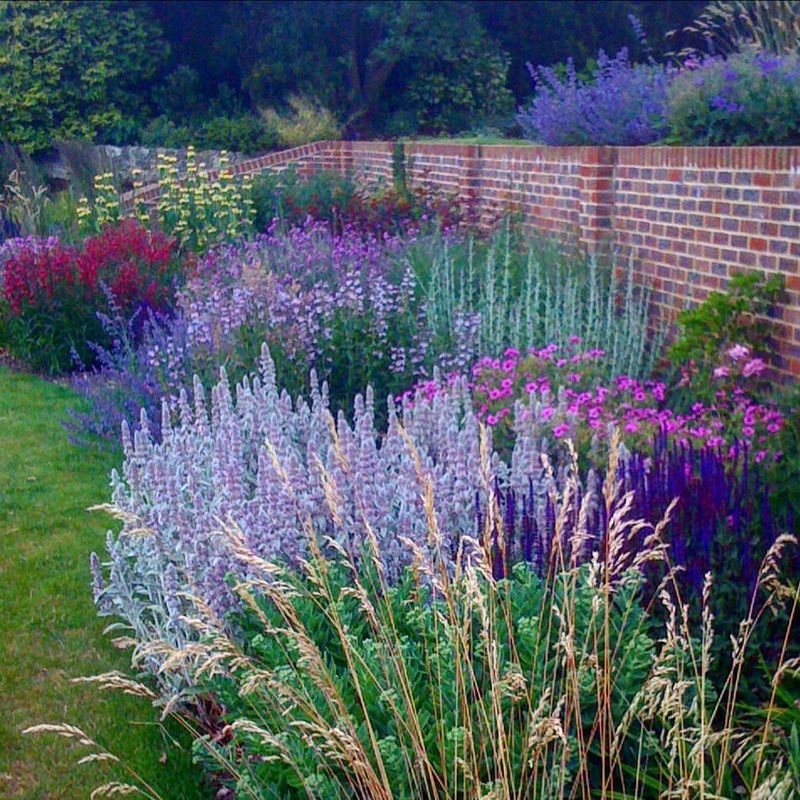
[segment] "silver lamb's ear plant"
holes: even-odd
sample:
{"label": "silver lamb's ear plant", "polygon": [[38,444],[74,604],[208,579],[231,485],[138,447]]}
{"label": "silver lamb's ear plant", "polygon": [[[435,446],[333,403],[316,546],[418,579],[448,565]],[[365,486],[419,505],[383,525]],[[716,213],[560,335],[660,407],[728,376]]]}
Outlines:
{"label": "silver lamb's ear plant", "polygon": [[[341,415],[335,421],[328,410],[326,386],[319,387],[312,375],[312,397],[294,401],[275,384],[274,366],[266,347],[262,353],[260,374],[231,389],[223,370],[208,407],[201,387],[197,383],[193,405],[183,396],[177,424],[168,425],[161,443],[154,442],[145,423],[132,436],[126,427],[123,434],[124,462],[121,472],[112,474],[112,505],[123,526],[118,537],[109,534],[105,565],[93,559],[93,586],[99,613],[121,619],[111,627],[137,642],[135,656],[162,679],[164,692],[173,697],[185,688],[189,677],[176,671],[162,676],[158,655],[146,646],[153,641],[166,641],[177,647],[197,639],[195,631],[185,623],[186,595],[201,598],[220,618],[238,603],[225,578],[244,580],[249,576],[219,531],[235,523],[247,545],[258,557],[296,565],[308,556],[304,527],[309,520],[316,538],[344,551],[357,563],[371,538],[380,548],[388,579],[394,582],[413,558],[409,542],[422,554],[430,553],[430,513],[442,535],[442,560],[453,565],[464,537],[477,536],[480,516],[497,487],[520,492],[541,506],[532,510],[544,530],[546,498],[555,490],[562,470],[549,471],[542,465],[543,439],[534,422],[520,429],[510,463],[505,463],[487,441],[491,480],[481,473],[481,432],[465,380],[426,402],[407,401],[401,408],[389,399],[387,432],[381,435],[375,425],[372,392],[356,399],[352,425]],[[434,504],[428,507],[418,488],[421,474],[430,484]],[[336,500],[334,514],[329,506],[332,495]]]}

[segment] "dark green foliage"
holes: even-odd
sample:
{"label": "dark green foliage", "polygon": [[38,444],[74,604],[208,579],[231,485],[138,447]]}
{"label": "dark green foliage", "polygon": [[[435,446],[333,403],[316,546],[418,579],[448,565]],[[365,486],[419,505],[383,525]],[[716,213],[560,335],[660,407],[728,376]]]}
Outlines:
{"label": "dark green foliage", "polygon": [[416,131],[454,130],[474,123],[474,119],[511,113],[513,102],[506,85],[508,59],[484,29],[471,3],[453,2],[357,2],[345,0],[335,3],[298,2],[274,3],[242,2],[232,6],[223,41],[231,56],[236,59],[243,87],[254,107],[280,105],[289,95],[299,93],[316,99],[347,121],[349,129],[365,132],[380,130],[382,120],[401,109],[413,111]]}
{"label": "dark green foliage", "polygon": [[0,140],[21,145],[28,153],[48,149],[56,140],[97,137],[130,140],[147,113],[146,100],[151,83],[170,50],[143,7],[111,2],[57,2],[38,0],[34,2],[3,2],[0,8]]}
{"label": "dark green foliage", "polygon": [[716,364],[723,349],[737,344],[749,347],[759,355],[771,352],[770,334],[771,327],[766,317],[783,291],[784,279],[782,275],[772,275],[767,278],[762,272],[736,274],[730,278],[726,292],[711,292],[703,303],[695,308],[684,311],[677,317],[680,330],[677,340],[670,350],[670,357],[678,366],[694,361],[699,369],[707,371]]}
{"label": "dark green foliage", "polygon": [[306,178],[300,177],[293,165],[285,171],[278,173],[265,173],[256,177],[253,182],[252,198],[255,210],[255,226],[258,231],[265,231],[274,219],[281,219],[290,224],[302,224],[308,216],[333,223],[338,213],[351,203],[356,193],[356,186],[353,180],[333,172],[317,172]]}

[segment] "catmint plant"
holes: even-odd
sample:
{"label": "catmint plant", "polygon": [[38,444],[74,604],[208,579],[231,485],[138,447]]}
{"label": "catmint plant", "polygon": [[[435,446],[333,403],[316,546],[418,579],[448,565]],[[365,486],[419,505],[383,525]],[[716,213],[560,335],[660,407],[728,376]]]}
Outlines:
{"label": "catmint plant", "polygon": [[528,65],[536,90],[533,101],[527,109],[521,109],[516,118],[527,138],[550,145],[644,145],[656,141],[665,135],[669,73],[666,67],[654,63],[632,64],[624,47],[613,58],[600,51],[597,58],[597,69],[591,80],[583,80],[578,76],[573,60],[568,60],[564,76],[551,67]]}

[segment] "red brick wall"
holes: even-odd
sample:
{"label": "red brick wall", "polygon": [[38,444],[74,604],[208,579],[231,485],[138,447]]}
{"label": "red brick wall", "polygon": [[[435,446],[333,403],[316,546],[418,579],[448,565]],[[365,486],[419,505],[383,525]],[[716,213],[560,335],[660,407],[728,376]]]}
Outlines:
{"label": "red brick wall", "polygon": [[800,148],[661,148],[617,148],[613,185],[613,242],[624,252],[632,251],[638,271],[656,287],[655,299],[667,312],[682,308],[687,301],[700,301],[712,290],[723,289],[730,274],[753,269],[785,275],[788,301],[776,311],[780,326],[780,350],[777,367],[800,377]]}
{"label": "red brick wall", "polygon": [[[526,229],[558,235],[591,251],[609,244],[633,258],[637,272],[653,286],[657,306],[669,317],[688,302],[700,301],[710,290],[723,288],[732,272],[756,268],[785,275],[788,299],[778,311],[780,326],[778,368],[800,377],[800,147],[690,148],[560,147],[415,143],[405,145],[407,177],[412,185],[423,186],[458,196],[485,226],[507,210],[518,212]],[[393,142],[319,142],[299,148],[265,156],[237,165],[236,174],[251,174],[296,164],[302,173],[321,168],[351,173],[366,183],[392,183]],[[148,201],[157,197],[157,188],[139,190]]]}

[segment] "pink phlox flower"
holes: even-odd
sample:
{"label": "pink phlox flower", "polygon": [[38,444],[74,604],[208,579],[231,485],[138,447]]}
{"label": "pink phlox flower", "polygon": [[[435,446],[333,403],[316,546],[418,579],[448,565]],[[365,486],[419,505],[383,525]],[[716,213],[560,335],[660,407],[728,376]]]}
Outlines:
{"label": "pink phlox flower", "polygon": [[767,451],[762,449],[758,451],[755,455],[755,463],[760,464],[767,456]]}
{"label": "pink phlox flower", "polygon": [[759,374],[765,370],[766,366],[763,360],[759,358],[755,358],[746,363],[742,371],[743,376],[748,377]]}
{"label": "pink phlox flower", "polygon": [[737,362],[742,359],[748,356],[751,350],[747,346],[736,344],[729,348],[727,352],[728,357]]}
{"label": "pink phlox flower", "polygon": [[553,416],[555,412],[555,408],[549,406],[545,406],[541,411],[540,416],[542,421],[547,421]]}
{"label": "pink phlox flower", "polygon": [[713,372],[713,377],[717,379],[729,377],[730,373],[730,369],[725,366],[715,368]]}

